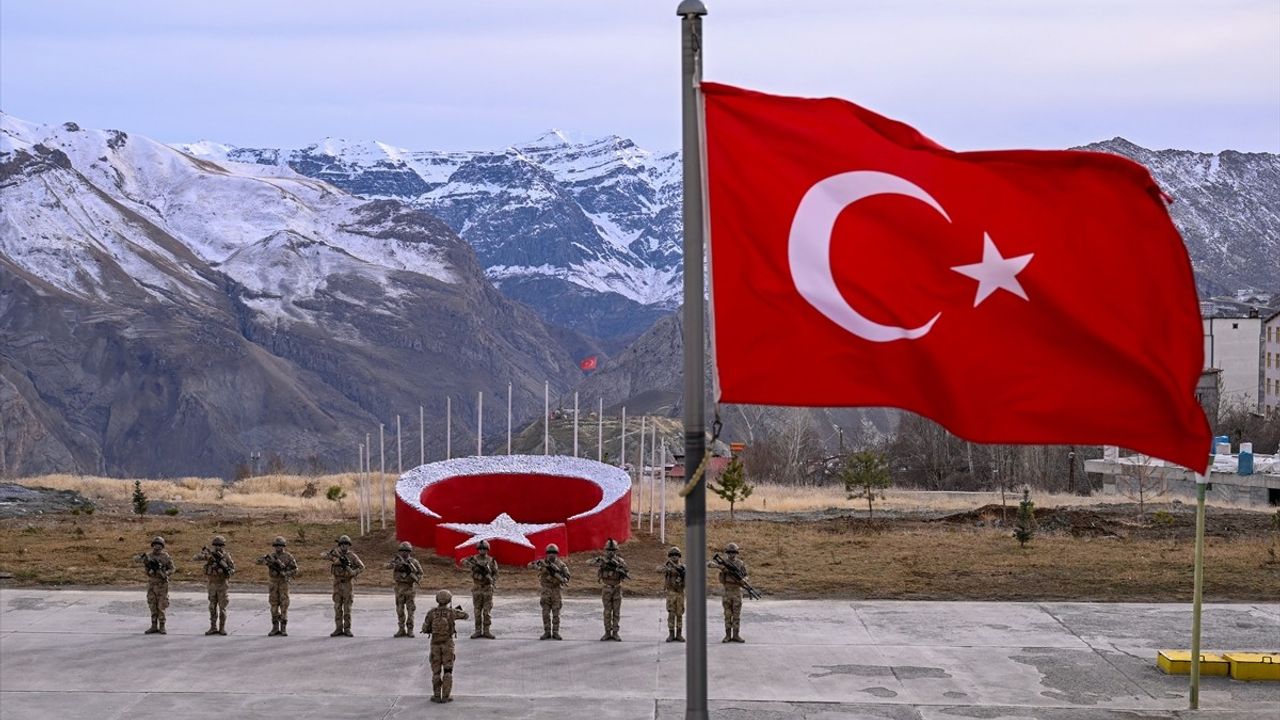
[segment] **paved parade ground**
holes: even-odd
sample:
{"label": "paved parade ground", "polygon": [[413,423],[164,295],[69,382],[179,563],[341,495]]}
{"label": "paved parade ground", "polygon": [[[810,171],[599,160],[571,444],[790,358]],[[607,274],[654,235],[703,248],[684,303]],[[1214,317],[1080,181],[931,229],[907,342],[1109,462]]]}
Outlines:
{"label": "paved parade ground", "polygon": [[[396,622],[391,594],[356,595],[352,638],[331,638],[330,598],[320,594],[294,594],[288,638],[272,638],[265,594],[233,594],[226,637],[206,637],[207,606],[202,592],[174,592],[166,636],[144,635],[148,614],[143,591],[0,589],[0,719],[31,719],[265,718],[553,718],[615,720],[683,718],[684,645],[668,644],[661,601],[629,598],[623,603],[622,643],[601,642],[600,602],[579,597],[565,602],[562,642],[536,640],[542,628],[536,597],[498,598],[494,613],[495,640],[470,640],[471,622],[460,621],[453,704],[432,705],[425,636],[393,640]],[[1154,666],[1155,650],[1189,646],[1189,605],[765,600],[746,603],[742,630],[748,644],[720,644],[719,602],[709,604],[711,716],[723,720],[771,720],[1024,718],[1035,719],[1213,717],[1257,720],[1280,709],[1280,684],[1204,678],[1200,713],[1187,713],[1187,678],[1163,676]],[[1204,634],[1206,650],[1272,650],[1280,644],[1280,604],[1207,605]],[[432,603],[422,592],[416,622]],[[469,612],[469,595],[457,598]]]}

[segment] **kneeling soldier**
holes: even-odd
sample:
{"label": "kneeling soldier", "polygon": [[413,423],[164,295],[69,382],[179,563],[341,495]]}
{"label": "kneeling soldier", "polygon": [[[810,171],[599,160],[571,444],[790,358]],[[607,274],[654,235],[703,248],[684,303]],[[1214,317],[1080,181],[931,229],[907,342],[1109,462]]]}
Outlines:
{"label": "kneeling soldier", "polygon": [[490,546],[486,540],[481,540],[477,546],[477,554],[466,558],[461,565],[471,571],[473,582],[472,592],[475,629],[470,638],[495,639],[490,631],[492,603],[498,570],[498,563],[489,553]]}
{"label": "kneeling soldier", "polygon": [[226,610],[228,606],[228,586],[229,578],[235,571],[234,562],[225,548],[226,542],[222,536],[215,536],[212,540],[212,549],[205,547],[192,559],[204,561],[203,571],[206,577],[210,619],[210,627],[206,635],[225,635]]}
{"label": "kneeling soldier", "polygon": [[452,674],[455,657],[454,637],[456,633],[456,621],[468,619],[468,615],[460,607],[454,608],[448,607],[453,595],[447,590],[441,590],[436,594],[437,606],[427,612],[421,633],[430,635],[430,651],[429,658],[432,671],[433,694],[431,700],[438,703],[451,702]]}
{"label": "kneeling soldier", "polygon": [[144,634],[166,634],[166,610],[169,604],[169,579],[175,569],[171,557],[165,550],[166,543],[163,537],[157,536],[151,540],[151,552],[137,555],[135,559],[143,564],[148,580],[147,597],[151,618],[151,624]]}
{"label": "kneeling soldier", "polygon": [[617,554],[618,543],[611,537],[605,545],[605,557],[595,557],[590,563],[598,566],[598,578],[602,585],[603,618],[605,633],[600,640],[620,641],[620,609],[622,598],[622,582],[630,578],[625,560]]}
{"label": "kneeling soldier", "polygon": [[546,547],[544,559],[533,562],[528,566],[539,570],[540,600],[544,630],[540,640],[562,640],[559,630],[562,604],[562,588],[567,585],[570,579],[570,572],[566,564],[558,559],[558,546],[553,543]]}
{"label": "kneeling soldier", "polygon": [[331,563],[331,572],[333,576],[333,593],[335,630],[329,637],[352,637],[351,626],[351,614],[353,599],[353,580],[366,567],[355,553],[351,551],[352,542],[348,535],[341,535],[337,541],[337,547],[326,552],[323,557],[327,557]]}
{"label": "kneeling soldier", "polygon": [[399,543],[397,555],[385,566],[393,570],[394,589],[398,622],[398,631],[393,637],[413,637],[415,605],[415,585],[421,581],[423,571],[421,565],[412,555],[412,546],[408,541]]}
{"label": "kneeling soldier", "polygon": [[283,537],[277,536],[272,543],[273,551],[258,558],[256,564],[267,566],[269,571],[269,600],[272,622],[272,629],[267,636],[287,636],[288,609],[290,604],[289,582],[299,569],[294,557],[285,550],[287,543]]}
{"label": "kneeling soldier", "polygon": [[686,568],[681,559],[681,552],[679,548],[673,546],[667,552],[668,559],[665,565],[660,569],[664,574],[664,588],[666,592],[666,599],[667,621],[669,634],[666,642],[685,642],[682,632],[683,617],[685,606]]}

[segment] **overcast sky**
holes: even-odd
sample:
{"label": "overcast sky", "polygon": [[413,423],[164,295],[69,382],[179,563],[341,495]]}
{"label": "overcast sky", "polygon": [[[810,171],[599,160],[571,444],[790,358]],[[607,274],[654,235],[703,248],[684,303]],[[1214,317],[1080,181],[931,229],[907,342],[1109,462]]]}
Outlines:
{"label": "overcast sky", "polygon": [[[652,149],[675,149],[679,141],[679,29],[674,0],[613,1],[491,0],[386,2],[268,1],[5,0],[0,6],[0,109],[28,120],[122,129],[170,142],[210,139],[247,146],[301,146],[330,135],[425,149],[496,148],[532,138],[552,126],[585,138],[618,133]],[[705,38],[707,79],[783,94],[840,96],[914,125],[943,144],[959,149],[1070,146],[1121,135],[1147,147],[1280,152],[1280,0],[708,0]]]}

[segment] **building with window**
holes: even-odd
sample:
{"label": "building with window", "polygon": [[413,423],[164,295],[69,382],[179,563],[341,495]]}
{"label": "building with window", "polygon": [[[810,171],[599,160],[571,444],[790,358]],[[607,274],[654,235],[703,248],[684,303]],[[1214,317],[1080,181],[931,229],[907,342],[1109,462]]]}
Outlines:
{"label": "building with window", "polygon": [[[1215,368],[1220,370],[1220,401],[1223,408],[1241,406],[1250,409],[1262,409],[1265,388],[1263,342],[1265,338],[1262,319],[1255,310],[1246,317],[1221,317],[1203,318],[1205,369]],[[1272,366],[1275,362],[1273,349]]]}
{"label": "building with window", "polygon": [[1280,411],[1280,310],[1266,318],[1263,323],[1263,361],[1262,365],[1263,375],[1262,399],[1261,403],[1263,411],[1268,413]]}

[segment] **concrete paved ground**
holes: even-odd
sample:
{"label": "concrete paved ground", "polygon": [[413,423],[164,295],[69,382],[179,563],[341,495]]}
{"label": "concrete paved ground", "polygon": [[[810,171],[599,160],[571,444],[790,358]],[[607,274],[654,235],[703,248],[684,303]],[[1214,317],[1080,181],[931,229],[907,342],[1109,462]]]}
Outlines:
{"label": "concrete paved ground", "polygon": [[[202,593],[174,592],[167,636],[144,636],[148,612],[141,592],[0,589],[0,716],[3,720],[153,718],[454,718],[516,720],[522,718],[629,720],[684,718],[684,646],[666,643],[661,601],[629,598],[623,603],[623,643],[600,643],[599,603],[585,598],[566,602],[563,642],[539,642],[540,614],[534,597],[500,598],[496,604],[495,641],[470,640],[460,632],[454,704],[432,705],[425,639],[395,639],[394,600],[384,593],[357,596],[352,639],[331,638],[330,599],[322,594],[294,595],[288,638],[265,638],[270,623],[264,594],[233,594],[226,637],[206,637],[207,607]],[[713,639],[709,649],[711,716],[720,720],[774,720],[1018,718],[1044,720],[1198,717],[1252,719],[1280,717],[1280,685],[1204,678],[1201,713],[1185,713],[1187,679],[1163,676],[1153,665],[1157,648],[1188,646],[1189,606],[1154,604],[791,601],[748,602],[743,617],[745,645],[719,644],[719,603],[708,606]],[[1280,650],[1280,605],[1208,605],[1204,633],[1206,649]]]}

